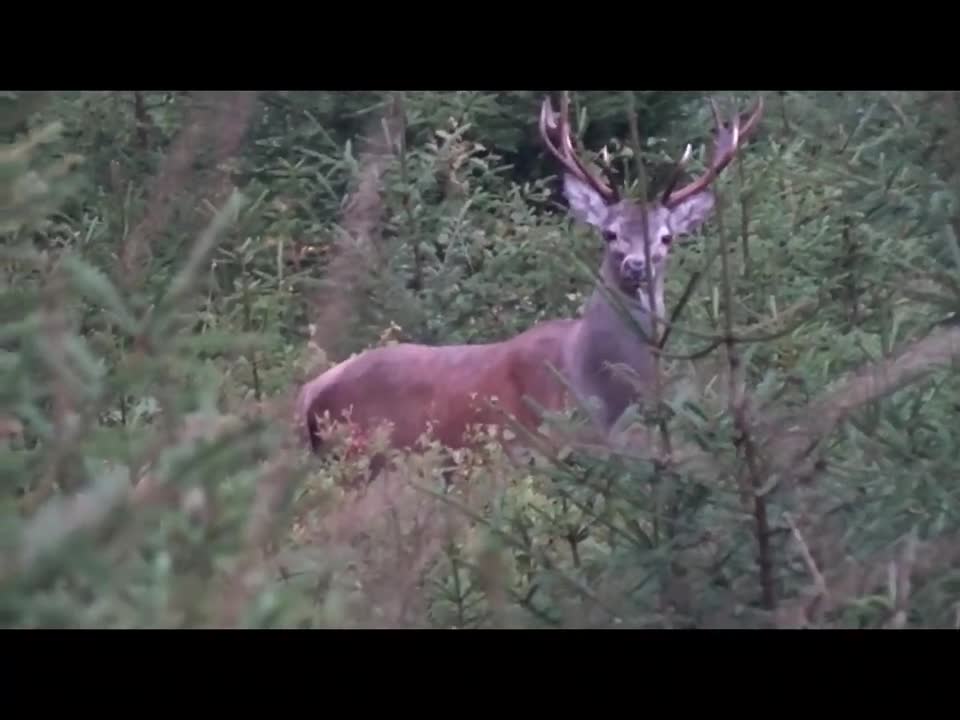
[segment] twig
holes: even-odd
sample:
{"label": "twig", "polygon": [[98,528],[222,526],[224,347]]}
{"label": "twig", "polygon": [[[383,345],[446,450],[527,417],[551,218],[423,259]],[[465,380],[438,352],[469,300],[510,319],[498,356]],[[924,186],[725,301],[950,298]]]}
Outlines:
{"label": "twig", "polygon": [[795,522],[792,516],[789,512],[785,512],[783,516],[797,542],[801,555],[814,581],[816,590],[821,596],[826,597],[828,593],[826,581],[819,569],[811,553],[807,544]]}
{"label": "twig", "polygon": [[[875,591],[889,582],[889,566],[900,555],[902,567],[897,571],[901,589],[909,588],[908,582],[915,582],[928,577],[933,573],[941,573],[944,567],[955,566],[960,560],[960,535],[953,533],[922,543],[911,537],[907,539],[907,545],[898,553],[895,547],[865,561],[848,560],[843,566],[832,572],[825,581],[831,589],[830,595],[825,597],[816,588],[801,595],[798,599],[782,605],[777,611],[776,623],[780,627],[799,627],[807,624],[815,609],[824,614],[836,611],[856,598]],[[902,621],[895,614],[891,620],[894,624]]]}

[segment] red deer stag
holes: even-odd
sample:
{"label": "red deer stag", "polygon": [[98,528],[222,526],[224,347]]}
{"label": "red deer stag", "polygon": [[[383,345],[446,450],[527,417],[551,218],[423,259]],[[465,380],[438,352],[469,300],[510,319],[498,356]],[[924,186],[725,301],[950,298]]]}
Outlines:
{"label": "red deer stag", "polygon": [[[464,445],[464,434],[474,423],[501,426],[505,410],[529,430],[536,433],[543,419],[535,407],[555,412],[566,409],[572,399],[593,408],[593,419],[602,433],[607,433],[629,404],[641,399],[634,383],[611,371],[611,366],[625,365],[642,379],[651,376],[653,359],[645,337],[651,337],[651,309],[663,318],[664,281],[668,257],[675,238],[692,233],[708,219],[715,205],[710,185],[733,158],[744,138],[756,128],[764,107],[760,98],[752,112],[725,125],[712,104],[716,128],[712,155],[706,173],[683,188],[675,189],[682,165],[690,157],[689,147],[658,202],[643,203],[621,198],[619,192],[589,172],[575,154],[568,124],[568,97],[564,94],[560,114],[555,113],[548,98],[542,106],[539,129],[548,149],[564,168],[563,188],[572,216],[598,229],[605,243],[599,276],[609,291],[594,290],[580,318],[546,321],[510,339],[486,344],[435,346],[400,344],[372,349],[337,365],[301,387],[296,415],[315,452],[322,443],[317,434],[317,418],[328,412],[331,420],[340,420],[347,411],[355,428],[367,431],[384,420],[392,424],[392,446],[412,448],[431,421],[435,438],[450,448]],[[623,304],[644,331],[642,336],[609,300],[609,292],[618,293]],[[556,377],[554,370],[566,379],[566,384]],[[489,404],[495,397],[498,409]]]}

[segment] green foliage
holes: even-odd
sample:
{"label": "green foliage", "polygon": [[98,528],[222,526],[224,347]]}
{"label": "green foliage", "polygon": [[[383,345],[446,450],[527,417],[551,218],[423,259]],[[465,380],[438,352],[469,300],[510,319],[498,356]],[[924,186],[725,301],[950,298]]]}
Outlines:
{"label": "green foliage", "polygon": [[[391,93],[271,92],[258,95],[247,116],[242,93],[224,99],[184,92],[6,93],[0,97],[0,502],[0,620],[8,627],[319,627],[414,626],[456,627],[952,626],[956,623],[957,511],[957,376],[948,366],[874,394],[828,429],[829,399],[843,398],[842,374],[885,360],[955,320],[960,304],[960,246],[957,239],[958,101],[953,93],[769,93],[762,130],[721,182],[721,213],[704,234],[675,249],[667,290],[672,309],[693,282],[667,343],[662,403],[634,414],[633,432],[664,440],[690,464],[657,462],[627,449],[570,448],[517,465],[493,440],[449,454],[433,443],[366,488],[361,480],[384,437],[361,440],[342,429],[328,457],[309,457],[298,444],[287,402],[299,383],[331,361],[383,342],[476,343],[509,337],[544,319],[576,315],[589,289],[600,240],[566,218],[555,175],[537,136],[538,93],[465,91]],[[634,154],[639,149],[654,186],[686,143],[702,144],[711,113],[700,93],[573,93],[580,138],[593,151],[605,145],[633,194],[639,192]],[[800,479],[762,459],[783,437],[761,418],[799,417],[816,408],[827,435]],[[404,124],[377,179],[370,245],[349,244],[350,215],[392,108],[401,108]],[[750,412],[739,407],[730,367],[744,383]],[[824,583],[830,597],[811,612],[810,591]],[[642,146],[630,143],[629,109],[635,110]],[[234,148],[230,120],[245,123]],[[723,344],[728,325],[741,343]]]}

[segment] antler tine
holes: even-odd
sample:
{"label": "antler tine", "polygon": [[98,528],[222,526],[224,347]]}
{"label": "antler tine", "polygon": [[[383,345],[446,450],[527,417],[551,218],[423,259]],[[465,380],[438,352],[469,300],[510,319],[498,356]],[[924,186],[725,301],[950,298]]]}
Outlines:
{"label": "antler tine", "polygon": [[720,114],[715,98],[711,97],[709,101],[714,119],[715,125],[718,130],[722,127],[723,123],[721,119]]}
{"label": "antler tine", "polygon": [[542,103],[539,126],[541,135],[548,150],[568,171],[577,176],[581,176],[581,171],[561,150],[555,143],[551,135],[551,129],[555,130],[560,137],[567,132],[566,123],[562,116],[558,119],[554,112],[549,97]]}
{"label": "antler tine", "polygon": [[[542,106],[539,122],[541,134],[549,151],[564,167],[567,171],[590,185],[610,202],[616,201],[619,197],[615,187],[605,185],[585,167],[578,157],[573,145],[569,124],[569,96],[564,92],[561,102],[561,109],[558,120],[554,112],[549,98],[545,99]],[[554,129],[558,133],[559,146],[550,136],[550,129]]]}
{"label": "antler tine", "polygon": [[[755,108],[746,116],[737,114],[731,123],[729,129],[725,128],[715,101],[710,99],[711,108],[716,124],[716,136],[708,170],[702,176],[676,192],[671,189],[664,193],[662,203],[668,207],[672,207],[693,195],[702,191],[713,182],[732,160],[739,148],[741,141],[749,136],[754,131],[764,110],[764,103],[761,95],[757,101]],[[746,122],[740,123],[746,117]]]}
{"label": "antler tine", "polygon": [[620,193],[617,189],[617,181],[611,170],[609,163],[609,157],[604,147],[604,163],[599,166],[601,172],[607,181],[608,185],[604,186],[604,190],[608,193],[608,202],[616,202],[621,198]]}
{"label": "antler tine", "polygon": [[692,146],[688,143],[682,157],[675,163],[674,168],[666,184],[661,196],[661,201],[665,202],[669,199],[670,195],[680,178],[686,164],[689,160],[692,154]]}

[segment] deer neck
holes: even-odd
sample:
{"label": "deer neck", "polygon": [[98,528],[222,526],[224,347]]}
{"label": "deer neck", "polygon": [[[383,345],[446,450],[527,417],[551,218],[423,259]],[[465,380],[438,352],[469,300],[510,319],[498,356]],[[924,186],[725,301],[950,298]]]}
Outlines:
{"label": "deer neck", "polygon": [[[577,331],[572,338],[569,356],[574,388],[582,402],[593,408],[594,417],[605,430],[609,430],[631,402],[643,397],[646,385],[651,381],[654,368],[653,359],[647,338],[653,338],[654,323],[647,289],[641,289],[637,295],[628,296],[607,282],[601,287],[597,287],[587,302]],[[662,318],[663,300],[663,283],[658,280],[654,286],[654,300],[657,314]]]}

